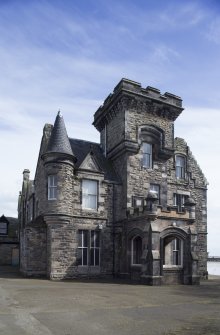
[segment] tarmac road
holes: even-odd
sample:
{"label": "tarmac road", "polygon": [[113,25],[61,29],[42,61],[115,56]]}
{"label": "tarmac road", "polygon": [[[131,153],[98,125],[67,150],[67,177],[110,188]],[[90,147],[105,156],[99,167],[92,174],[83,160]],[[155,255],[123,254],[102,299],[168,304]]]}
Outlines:
{"label": "tarmac road", "polygon": [[163,335],[207,335],[220,334],[220,277],[211,280],[202,282],[200,286],[170,286],[152,287],[140,285],[131,285],[120,282],[64,281],[58,282],[40,279],[25,279],[14,273],[4,274],[0,272],[0,334],[9,335],[97,335],[103,334],[108,335]]}

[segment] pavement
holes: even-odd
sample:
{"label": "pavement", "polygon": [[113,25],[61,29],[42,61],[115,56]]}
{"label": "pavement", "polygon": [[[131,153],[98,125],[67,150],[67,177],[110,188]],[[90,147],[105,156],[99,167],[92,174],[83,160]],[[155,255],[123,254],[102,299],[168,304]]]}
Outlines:
{"label": "pavement", "polygon": [[46,279],[30,279],[24,278],[18,274],[17,270],[10,270],[0,268],[0,334],[9,335],[97,335],[110,335],[200,335],[204,334],[209,335],[220,334],[220,276],[211,276],[209,280],[201,282],[200,286],[186,286],[182,285],[154,287],[141,285],[133,285],[118,281],[111,282],[101,281],[75,281],[50,281]]}

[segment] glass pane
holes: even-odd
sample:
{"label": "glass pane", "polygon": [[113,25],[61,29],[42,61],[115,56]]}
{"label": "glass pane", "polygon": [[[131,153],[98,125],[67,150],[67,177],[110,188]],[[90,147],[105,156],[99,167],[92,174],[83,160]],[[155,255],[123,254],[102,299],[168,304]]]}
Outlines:
{"label": "glass pane", "polygon": [[96,248],[95,251],[95,265],[98,266],[99,266],[100,259],[99,258],[100,253],[99,252],[99,248]]}
{"label": "glass pane", "polygon": [[176,164],[177,166],[184,167],[185,163],[185,158],[181,156],[176,156]]}
{"label": "glass pane", "polygon": [[83,180],[82,186],[83,190],[83,194],[88,194],[97,195],[97,181],[89,180]]}
{"label": "glass pane", "polygon": [[95,252],[93,247],[90,251],[90,262],[91,266],[94,266],[95,264],[94,254]]}
{"label": "glass pane", "polygon": [[82,247],[82,230],[79,230],[78,233],[78,247]]}
{"label": "glass pane", "polygon": [[83,264],[81,265],[87,265],[87,248],[83,248],[82,250],[83,254]]}
{"label": "glass pane", "polygon": [[91,247],[94,247],[95,245],[95,231],[91,231]]}
{"label": "glass pane", "polygon": [[159,199],[159,192],[160,188],[159,185],[153,184],[151,184],[150,187],[150,191],[156,194]]}
{"label": "glass pane", "polygon": [[152,151],[152,144],[147,143],[143,143],[143,153],[147,153],[151,155]]}
{"label": "glass pane", "polygon": [[78,248],[78,256],[77,254],[78,258],[77,256],[78,260],[78,264],[80,265],[83,265],[82,260],[82,249]]}
{"label": "glass pane", "polygon": [[83,247],[88,247],[88,232],[86,231],[82,231],[83,235],[83,240],[82,238],[83,242],[82,240],[83,244]]}
{"label": "glass pane", "polygon": [[88,208],[95,209],[97,208],[97,197],[93,195],[89,195],[88,198]]}

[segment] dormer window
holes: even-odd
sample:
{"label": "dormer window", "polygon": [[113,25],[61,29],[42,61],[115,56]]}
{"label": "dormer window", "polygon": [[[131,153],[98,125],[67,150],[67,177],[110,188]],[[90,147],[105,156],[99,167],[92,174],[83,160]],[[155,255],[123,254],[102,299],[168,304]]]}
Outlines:
{"label": "dormer window", "polygon": [[82,208],[86,209],[90,209],[97,210],[97,206],[98,188],[98,182],[95,180],[83,179],[82,182]]}
{"label": "dormer window", "polygon": [[185,157],[180,155],[176,155],[176,178],[179,179],[185,179],[185,170],[186,162]]}
{"label": "dormer window", "polygon": [[146,168],[152,168],[152,144],[145,142],[143,142],[142,145],[142,151],[143,155],[142,166]]}

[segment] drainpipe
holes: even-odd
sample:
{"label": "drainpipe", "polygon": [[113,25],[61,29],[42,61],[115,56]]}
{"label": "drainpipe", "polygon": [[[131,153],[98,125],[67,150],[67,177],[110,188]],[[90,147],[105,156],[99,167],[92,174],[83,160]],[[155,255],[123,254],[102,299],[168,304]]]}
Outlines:
{"label": "drainpipe", "polygon": [[113,237],[113,242],[112,240],[113,244],[113,269],[112,274],[113,272],[113,277],[115,277],[115,186],[113,183],[113,188],[112,203],[113,201],[112,206],[112,219],[113,231],[112,229]]}

